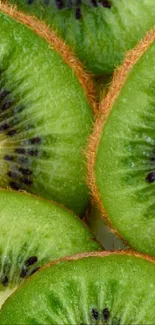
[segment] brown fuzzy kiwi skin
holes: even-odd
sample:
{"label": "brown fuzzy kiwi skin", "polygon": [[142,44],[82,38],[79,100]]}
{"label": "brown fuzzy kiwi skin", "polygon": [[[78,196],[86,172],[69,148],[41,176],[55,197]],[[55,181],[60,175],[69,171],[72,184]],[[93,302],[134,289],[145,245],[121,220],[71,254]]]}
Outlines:
{"label": "brown fuzzy kiwi skin", "polygon": [[34,16],[30,16],[24,13],[17,10],[15,6],[10,6],[8,2],[0,1],[0,11],[9,16],[13,19],[25,25],[42,38],[49,44],[51,48],[54,48],[56,52],[60,54],[66,64],[71,67],[79,81],[84,91],[86,97],[91,107],[94,114],[98,114],[98,110],[96,100],[96,91],[92,75],[86,71],[83,64],[79,60],[73,53],[70,47],[64,43],[64,42],[61,38],[57,36],[55,32],[49,28],[46,24],[35,17]]}
{"label": "brown fuzzy kiwi skin", "polygon": [[[146,254],[138,253],[137,251],[131,250],[122,250],[118,251],[101,251],[84,253],[78,254],[71,256],[66,256],[62,258],[58,259],[46,264],[43,266],[36,272],[25,280],[23,285],[22,286],[24,285],[33,277],[39,272],[43,269],[45,269],[63,262],[67,262],[74,261],[85,258],[94,257],[100,257],[98,258],[104,257],[102,258],[107,257],[111,255],[126,256],[135,256],[133,257],[144,259],[154,264],[155,264],[155,258],[150,256]],[[20,286],[19,288],[15,291],[20,290]]]}
{"label": "brown fuzzy kiwi skin", "polygon": [[[23,284],[16,289],[16,293],[17,292],[19,291],[21,287],[25,286],[30,280],[33,277],[39,272],[43,269],[45,269],[53,266],[63,262],[69,262],[74,261],[85,258],[94,257],[100,257],[98,258],[104,257],[102,258],[107,257],[111,255],[126,256],[134,256],[138,258],[144,259],[150,262],[151,263],[155,264],[155,258],[152,257],[146,254],[138,253],[137,251],[131,250],[123,250],[119,251],[109,251],[93,252],[78,254],[77,254],[73,256],[67,256],[56,260],[46,264],[40,268],[40,269],[25,280]],[[5,300],[4,305],[8,302],[9,297]]]}
{"label": "brown fuzzy kiwi skin", "polygon": [[94,202],[104,217],[107,223],[110,227],[112,232],[122,240],[125,244],[129,246],[128,242],[124,240],[116,229],[114,229],[113,225],[104,207],[97,187],[95,175],[95,165],[97,154],[98,147],[104,124],[111,110],[114,103],[117,99],[120,93],[121,89],[125,82],[130,72],[133,67],[146,51],[151,44],[155,41],[155,27],[149,31],[146,35],[143,40],[140,41],[138,45],[127,53],[123,63],[119,68],[115,70],[109,91],[105,98],[101,101],[99,109],[99,113],[95,123],[93,132],[89,139],[89,142],[86,154],[87,166],[87,182],[91,192],[92,196],[92,202]]}

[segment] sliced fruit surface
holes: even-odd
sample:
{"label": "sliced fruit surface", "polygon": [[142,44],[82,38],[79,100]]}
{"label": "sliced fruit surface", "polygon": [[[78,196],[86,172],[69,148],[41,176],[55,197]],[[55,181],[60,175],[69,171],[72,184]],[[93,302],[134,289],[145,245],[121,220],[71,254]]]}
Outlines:
{"label": "sliced fruit surface", "polygon": [[48,0],[10,0],[10,3],[16,5],[21,9],[33,15],[37,15],[40,19],[45,21],[56,30],[59,35],[71,46],[78,56],[94,74],[98,74],[109,73],[113,71],[117,65],[119,65],[124,57],[125,52],[135,46],[136,44],[154,24],[155,0],[132,0],[128,1],[124,0]]}
{"label": "sliced fruit surface", "polygon": [[0,190],[0,276],[0,305],[15,288],[30,275],[37,271],[43,264],[58,258],[71,255],[78,253],[96,250],[100,250],[100,246],[97,242],[93,240],[93,236],[82,221],[75,215],[71,211],[64,209],[55,203],[41,199],[29,194],[22,193],[18,193],[14,191],[5,191]]}
{"label": "sliced fruit surface", "polygon": [[94,152],[90,166],[90,180],[94,196],[110,222],[113,228],[134,248],[139,251],[155,256],[155,154],[155,60],[155,30],[152,30],[145,39],[136,49],[129,53],[124,64],[116,74],[107,98],[101,103],[101,110],[103,110],[103,116],[97,121],[92,139],[91,139],[89,155]]}
{"label": "sliced fruit surface", "polygon": [[102,253],[87,257],[82,256],[69,261],[63,261],[57,264],[46,267],[41,270],[34,275],[19,288],[6,302],[3,306],[0,312],[0,324],[16,324],[20,325],[41,324],[64,325],[80,324],[91,325],[91,324],[116,325],[134,324],[149,325],[155,323],[155,264],[148,260],[142,257],[137,257],[131,254],[127,255],[119,254],[117,251],[116,254]]}
{"label": "sliced fruit surface", "polygon": [[[1,165],[0,178],[0,186],[25,190],[42,196],[48,199],[52,199],[74,210],[77,214],[81,214],[87,205],[88,192],[85,180],[86,169],[84,151],[92,126],[92,113],[88,98],[81,84],[83,77],[87,85],[91,85],[88,75],[84,72],[79,63],[61,41],[43,25],[39,24],[37,20],[19,13],[5,5],[0,3],[0,24],[1,36],[0,59],[0,145],[1,149],[0,160]],[[79,80],[76,74],[84,74]]]}

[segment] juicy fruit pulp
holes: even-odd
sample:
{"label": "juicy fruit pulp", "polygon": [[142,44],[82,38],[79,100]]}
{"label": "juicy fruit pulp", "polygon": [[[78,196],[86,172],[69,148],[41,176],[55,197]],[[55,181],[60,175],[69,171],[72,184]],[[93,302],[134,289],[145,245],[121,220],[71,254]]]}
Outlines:
{"label": "juicy fruit pulp", "polygon": [[100,248],[99,244],[93,240],[92,235],[82,221],[71,212],[66,210],[52,202],[40,199],[31,195],[9,191],[1,190],[0,193],[0,250],[0,306],[7,296],[27,277],[35,272],[44,264],[50,261],[67,255],[68,256],[76,253],[92,251]]}
{"label": "juicy fruit pulp", "polygon": [[[18,18],[22,19],[25,24],[28,20],[30,26],[35,29],[41,30],[42,38],[23,24],[12,18],[10,16],[14,17],[14,10],[0,3],[0,24],[1,36],[0,59],[0,156],[1,163],[0,180],[0,186],[5,187],[10,187],[14,189],[22,189],[42,196],[46,198],[55,200],[74,210],[77,214],[81,214],[87,205],[88,193],[87,187],[85,183],[85,174],[86,170],[85,165],[84,150],[87,143],[87,138],[91,131],[92,123],[92,113],[85,93],[81,86],[76,74],[55,49],[55,44],[59,43],[59,40],[55,39],[53,34],[48,34],[48,30],[30,17],[18,14]],[[65,46],[62,42],[59,45],[66,56],[67,62],[67,54],[65,54]],[[50,40],[50,44],[43,38],[47,36]],[[70,55],[70,61],[74,62],[74,58]],[[77,70],[82,68],[77,66]]]}
{"label": "juicy fruit pulp", "polygon": [[102,209],[108,217],[112,225],[118,232],[129,244],[137,250],[155,256],[155,184],[154,180],[155,170],[155,89],[155,30],[152,30],[145,39],[133,52],[129,53],[125,62],[116,75],[108,95],[100,108],[106,111],[96,125],[90,148],[93,147],[95,152],[94,161],[91,167],[91,176],[93,180],[92,188],[95,196]]}
{"label": "juicy fruit pulp", "polygon": [[136,44],[154,24],[155,1],[153,0],[100,0],[78,0],[80,1],[70,0],[10,0],[11,4],[16,4],[22,10],[26,11],[31,14],[36,15],[42,20],[44,20],[55,29],[58,33],[73,49],[78,56],[93,73],[96,74],[111,73],[122,61],[127,50],[133,48]]}
{"label": "juicy fruit pulp", "polygon": [[101,255],[81,258],[75,260],[63,261],[57,264],[42,269],[33,276],[6,301],[0,313],[0,324],[21,324],[25,325],[36,324],[48,324],[52,325],[73,324],[101,324],[106,325],[135,324],[148,325],[155,323],[155,264],[141,257],[137,257],[130,255],[120,255],[118,253],[107,256]]}

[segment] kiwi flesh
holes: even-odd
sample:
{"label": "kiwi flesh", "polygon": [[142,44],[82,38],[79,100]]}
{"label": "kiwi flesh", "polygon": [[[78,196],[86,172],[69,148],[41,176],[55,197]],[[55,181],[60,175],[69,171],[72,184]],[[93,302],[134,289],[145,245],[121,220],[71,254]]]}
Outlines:
{"label": "kiwi flesh", "polygon": [[155,1],[153,0],[99,0],[10,0],[10,3],[31,14],[38,16],[39,19],[44,20],[71,46],[77,55],[84,63],[89,70],[98,75],[105,73],[111,73],[122,61],[127,50],[132,49],[148,30],[154,26],[154,21]]}
{"label": "kiwi flesh", "polygon": [[100,107],[101,115],[96,122],[93,135],[91,137],[89,145],[88,156],[89,183],[96,202],[105,217],[115,232],[127,241],[130,246],[139,251],[155,256],[155,201],[154,197],[155,183],[155,131],[155,113],[154,109],[155,103],[155,29],[152,29],[135,49],[128,53],[124,63],[115,74],[108,95],[102,102]]}
{"label": "kiwi flesh", "polygon": [[45,25],[34,18],[21,13],[4,4],[0,3],[0,26],[1,36],[0,59],[0,130],[1,164],[0,187],[10,187],[17,190],[21,189],[59,202],[81,215],[87,205],[88,191],[85,180],[86,168],[84,152],[92,126],[93,120],[92,110],[95,106],[93,82],[91,78],[83,69],[82,65],[72,54],[71,50]]}
{"label": "kiwi flesh", "polygon": [[23,193],[19,193],[15,191],[0,190],[0,205],[1,209],[0,216],[0,306],[11,292],[29,276],[35,272],[44,264],[58,258],[72,255],[77,253],[94,251],[95,250],[101,250],[101,246],[93,239],[93,236],[84,223],[75,215],[70,211],[53,202],[41,199],[30,194]]}
{"label": "kiwi flesh", "polygon": [[93,253],[75,256],[56,263],[43,268],[26,281],[4,304],[0,312],[0,324],[15,324],[30,325],[34,324],[67,325],[79,324],[92,325],[98,324],[102,325],[146,325],[155,324],[155,260],[152,261],[145,257],[134,253],[117,252],[113,253],[108,252],[102,253]]}

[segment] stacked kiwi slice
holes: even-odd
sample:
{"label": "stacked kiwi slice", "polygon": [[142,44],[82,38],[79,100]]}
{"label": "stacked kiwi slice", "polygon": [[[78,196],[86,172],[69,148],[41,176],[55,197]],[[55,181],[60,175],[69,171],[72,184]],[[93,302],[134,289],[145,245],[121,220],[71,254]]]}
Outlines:
{"label": "stacked kiwi slice", "polygon": [[104,73],[111,73],[122,61],[125,55],[126,51],[130,49],[137,44],[137,43],[154,24],[155,0],[7,0],[13,5],[17,5],[18,8],[32,15],[36,15],[40,20],[44,20],[49,25],[64,39],[66,43],[70,45],[77,55],[85,64],[88,69],[94,73],[92,74],[100,75]]}
{"label": "stacked kiwi slice", "polygon": [[[0,186],[6,189],[0,189],[0,306],[5,300],[25,279],[33,274],[44,264],[58,258],[84,252],[101,250],[100,244],[96,242],[84,223],[75,215],[75,211],[81,216],[87,205],[89,196],[86,181],[86,161],[84,153],[93,124],[93,113],[97,107],[94,99],[95,89],[91,76],[86,73],[82,65],[67,46],[58,38],[56,34],[45,25],[36,19],[26,15],[1,2],[0,7],[0,28],[1,32],[0,51],[0,119],[1,169]],[[27,191],[43,197],[28,195]],[[65,209],[63,205],[73,210],[74,212]]]}
{"label": "stacked kiwi slice", "polygon": [[[135,1],[117,0],[74,1],[68,0],[9,0],[0,2],[0,142],[1,146],[0,213],[0,324],[33,325],[155,325],[155,215],[154,211],[155,157],[154,115],[155,99],[155,27],[148,32],[143,40],[140,40],[148,30],[154,26],[154,14],[155,4],[153,0],[139,0]],[[112,251],[105,251],[103,245],[97,242],[85,223],[78,218],[84,216],[91,229],[95,215],[107,221],[109,229],[121,239],[119,250],[112,246],[113,237],[107,237],[108,245]],[[111,73],[127,55],[121,67],[116,69],[111,81]],[[95,234],[103,244],[101,234],[106,237],[104,232],[99,229],[100,235]],[[85,63],[84,67],[75,54]],[[93,71],[93,76],[85,70]],[[135,44],[137,46],[126,54]]]}
{"label": "stacked kiwi slice", "polygon": [[95,250],[101,250],[100,245],[94,240],[92,235],[86,225],[74,214],[68,210],[51,201],[47,201],[37,197],[23,193],[19,193],[12,191],[0,190],[0,205],[1,209],[0,216],[0,297],[0,307],[10,293],[11,293],[28,277],[37,271],[44,264],[58,258],[71,255],[82,252],[89,252]]}
{"label": "stacked kiwi slice", "polygon": [[13,324],[17,325],[22,324],[41,324],[58,325],[67,324],[71,325],[75,324],[96,325],[116,325],[139,324],[144,325],[149,324],[153,325],[155,321],[155,261],[138,254],[130,253],[107,252],[105,253],[99,253],[83,254],[66,259],[58,261],[48,265],[34,275],[28,280],[13,294],[3,306],[0,315],[0,324]]}
{"label": "stacked kiwi slice", "polygon": [[124,63],[115,74],[108,95],[101,103],[101,108],[102,114],[96,122],[93,135],[90,140],[88,155],[89,159],[89,178],[93,194],[105,217],[116,233],[126,241],[130,246],[139,251],[155,256],[155,243],[154,180],[155,182],[154,153],[155,138],[154,135],[154,85],[155,59],[155,28],[149,32],[144,40],[133,50],[128,54]]}
{"label": "stacked kiwi slice", "polygon": [[1,160],[0,186],[18,190],[21,189],[56,201],[73,210],[78,214],[82,214],[87,205],[88,197],[88,188],[85,180],[86,166],[84,153],[92,127],[93,119],[93,110],[95,110],[94,94],[95,90],[91,78],[83,69],[81,64],[73,55],[70,49],[44,24],[15,10],[1,2],[0,7],[0,23],[1,37],[0,60],[0,126]]}

